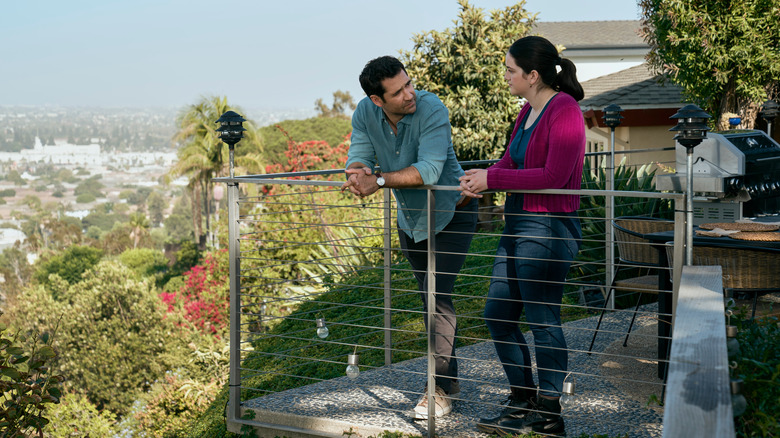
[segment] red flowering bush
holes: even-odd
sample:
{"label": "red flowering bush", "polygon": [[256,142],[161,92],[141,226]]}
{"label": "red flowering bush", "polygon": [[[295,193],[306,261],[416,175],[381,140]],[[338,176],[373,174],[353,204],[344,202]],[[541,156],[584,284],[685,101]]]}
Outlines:
{"label": "red flowering bush", "polygon": [[[281,126],[275,125],[288,139],[288,148],[285,154],[288,163],[275,163],[266,166],[265,173],[282,173],[332,169],[343,169],[347,160],[347,154],[350,143],[351,133],[345,136],[343,141],[338,145],[334,147],[325,141],[312,141],[296,142]],[[268,186],[263,191],[268,194],[273,190]],[[332,175],[326,179],[332,180]],[[301,179],[299,176],[292,179]],[[344,176],[339,174],[340,179]]]}
{"label": "red flowering bush", "polygon": [[175,292],[160,292],[160,297],[167,306],[168,313],[179,312],[181,317],[194,327],[206,333],[213,334],[220,336],[226,332],[229,319],[229,267],[226,249],[205,254],[202,262],[184,273],[184,285]]}

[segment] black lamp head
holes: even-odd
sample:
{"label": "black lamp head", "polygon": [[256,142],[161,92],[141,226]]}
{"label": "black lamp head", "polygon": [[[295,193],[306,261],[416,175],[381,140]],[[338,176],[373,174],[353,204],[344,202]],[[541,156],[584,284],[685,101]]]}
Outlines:
{"label": "black lamp head", "polygon": [[220,124],[220,127],[216,130],[219,134],[220,139],[232,149],[236,143],[238,143],[243,137],[243,132],[247,130],[241,125],[245,120],[242,116],[232,111],[227,111],[215,122]]}
{"label": "black lamp head", "polygon": [[611,104],[603,109],[603,120],[606,126],[611,127],[609,128],[614,129],[620,124],[622,119],[625,118],[621,114],[623,110],[621,107],[616,104]]}
{"label": "black lamp head", "polygon": [[674,115],[669,118],[673,119],[677,119],[677,125],[670,129],[670,131],[678,131],[674,139],[687,148],[691,149],[701,143],[706,137],[708,129],[707,120],[712,117],[696,105],[691,104],[683,107]]}
{"label": "black lamp head", "polygon": [[780,105],[775,101],[770,99],[765,102],[762,106],[760,113],[762,118],[768,123],[772,123],[780,113]]}

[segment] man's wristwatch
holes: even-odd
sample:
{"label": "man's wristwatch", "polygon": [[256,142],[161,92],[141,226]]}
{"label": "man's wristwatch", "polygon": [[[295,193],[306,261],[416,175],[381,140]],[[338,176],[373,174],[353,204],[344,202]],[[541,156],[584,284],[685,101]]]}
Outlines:
{"label": "man's wristwatch", "polygon": [[379,187],[383,187],[385,184],[385,178],[380,174],[382,173],[377,172],[375,175],[377,179],[376,178],[376,182]]}

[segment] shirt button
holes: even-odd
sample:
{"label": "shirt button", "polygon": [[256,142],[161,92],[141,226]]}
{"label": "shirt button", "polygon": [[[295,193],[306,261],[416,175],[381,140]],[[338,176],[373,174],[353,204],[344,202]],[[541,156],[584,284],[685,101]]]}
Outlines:
{"label": "shirt button", "polygon": [[400,155],[400,151],[398,151],[397,150],[396,155]]}

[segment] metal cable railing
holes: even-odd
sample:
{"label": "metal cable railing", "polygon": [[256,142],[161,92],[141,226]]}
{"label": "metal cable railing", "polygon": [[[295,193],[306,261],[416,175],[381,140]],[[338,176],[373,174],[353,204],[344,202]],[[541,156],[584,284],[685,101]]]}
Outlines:
{"label": "metal cable railing", "polygon": [[[437,311],[427,312],[420,296],[428,300],[426,308],[435,308],[432,292],[421,295],[411,267],[403,256],[395,227],[395,204],[388,191],[361,200],[340,192],[340,182],[306,178],[326,177],[342,170],[226,178],[218,180],[228,184],[231,267],[231,388],[227,415],[229,427],[244,424],[285,432],[357,427],[362,433],[381,423],[384,429],[457,437],[455,430],[497,412],[510,389],[500,363],[483,313],[490,281],[501,280],[491,273],[498,241],[502,238],[503,213],[498,205],[482,205],[477,212],[479,225],[451,295],[457,313],[456,353],[460,393],[452,394],[456,408],[450,416],[418,422],[409,419],[411,409],[420,397],[434,395],[422,389],[434,380],[436,358],[426,326],[433,326]],[[658,376],[667,360],[658,344],[668,345],[669,332],[655,328],[670,323],[673,310],[658,299],[674,293],[668,286],[633,310],[638,291],[614,285],[604,275],[617,261],[605,258],[607,240],[603,232],[612,225],[597,206],[600,198],[613,197],[646,206],[648,202],[682,203],[683,195],[652,192],[589,190],[532,190],[536,193],[575,194],[592,202],[576,213],[583,229],[580,251],[570,266],[559,308],[566,347],[547,349],[567,352],[569,359],[565,380],[576,380],[578,400],[564,415],[569,436],[581,433],[638,436],[660,436],[662,408],[647,406],[663,397],[664,381]],[[259,185],[270,189],[265,196],[240,196],[240,185]],[[637,314],[630,342],[638,348],[619,347],[633,315]],[[347,377],[348,355],[359,355],[358,376]],[[674,217],[676,230],[683,230],[683,214],[672,207],[666,210]],[[528,321],[517,321],[529,345],[534,345]],[[614,288],[616,307],[603,302],[609,289]],[[418,189],[430,192],[456,189],[445,186],[425,186]],[[546,368],[531,361],[534,380]],[[324,321],[328,336],[317,336],[318,320]],[[604,323],[596,330],[596,317],[606,307]],[[445,273],[428,266],[432,279]],[[675,279],[672,269],[665,266],[666,278]],[[643,368],[643,375],[619,367]],[[682,234],[674,235],[675,246],[682,245]],[[595,349],[587,348],[596,333]],[[624,275],[636,275],[636,266]],[[327,417],[329,426],[317,422]]]}

